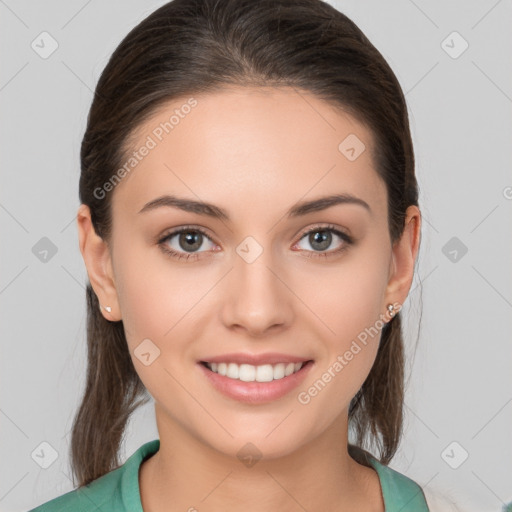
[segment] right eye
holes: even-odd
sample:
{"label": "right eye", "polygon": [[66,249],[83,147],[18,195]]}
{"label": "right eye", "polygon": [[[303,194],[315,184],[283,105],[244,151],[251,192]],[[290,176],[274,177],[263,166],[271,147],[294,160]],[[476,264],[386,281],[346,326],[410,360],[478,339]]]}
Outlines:
{"label": "right eye", "polygon": [[[206,237],[215,247],[215,245],[206,232],[199,228],[195,227],[182,227],[167,234],[158,241],[158,245],[170,256],[177,259],[191,259],[195,260],[199,257],[198,252],[208,252],[206,251],[197,251],[203,246]],[[176,239],[173,243],[169,244],[169,242],[176,238]],[[186,252],[189,250],[193,252]]]}

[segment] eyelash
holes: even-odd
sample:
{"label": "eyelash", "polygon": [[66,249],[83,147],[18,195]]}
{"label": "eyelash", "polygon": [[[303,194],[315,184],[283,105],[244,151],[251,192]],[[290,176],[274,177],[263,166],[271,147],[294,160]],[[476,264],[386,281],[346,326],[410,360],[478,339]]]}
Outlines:
{"label": "eyelash", "polygon": [[[354,241],[352,237],[341,231],[331,224],[327,225],[319,225],[312,228],[301,234],[297,243],[301,241],[305,236],[315,232],[326,231],[333,233],[342,239],[345,243],[338,249],[323,252],[305,251],[312,254],[305,255],[309,258],[319,257],[324,258],[335,256],[346,250]],[[192,232],[199,233],[211,240],[211,238],[202,228],[191,226],[186,226],[177,230],[167,234],[157,241],[158,244],[164,252],[172,258],[179,260],[183,259],[196,261],[199,257],[199,253],[182,253],[169,248],[166,242],[173,237],[182,233],[188,233]]]}

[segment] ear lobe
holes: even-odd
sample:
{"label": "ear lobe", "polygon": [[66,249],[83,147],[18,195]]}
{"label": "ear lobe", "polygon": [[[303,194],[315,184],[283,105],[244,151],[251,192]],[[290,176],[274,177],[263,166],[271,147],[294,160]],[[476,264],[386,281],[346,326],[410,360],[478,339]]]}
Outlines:
{"label": "ear lobe", "polygon": [[406,214],[405,225],[403,233],[400,239],[394,245],[392,251],[392,256],[391,271],[387,289],[387,302],[397,302],[403,304],[408,294],[414,275],[414,267],[420,243],[421,223],[421,214],[419,208],[413,205],[408,207]]}
{"label": "ear lobe", "polygon": [[90,282],[98,298],[100,305],[111,306],[111,312],[107,312],[103,307],[101,311],[107,320],[112,321],[117,321],[121,319],[119,309],[116,289],[114,279],[111,258],[110,249],[108,245],[95,231],[91,218],[89,206],[81,204],[78,210],[77,217],[77,226],[79,238],[79,246],[87,271]]}

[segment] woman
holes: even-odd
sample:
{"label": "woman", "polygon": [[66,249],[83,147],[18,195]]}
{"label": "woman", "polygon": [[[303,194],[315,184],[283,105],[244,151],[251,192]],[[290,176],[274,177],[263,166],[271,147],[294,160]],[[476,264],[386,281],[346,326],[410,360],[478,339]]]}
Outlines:
{"label": "woman", "polygon": [[[398,448],[402,431],[404,359],[400,309],[409,292],[420,242],[421,219],[407,109],[401,87],[386,61],[353,22],[328,4],[317,0],[174,0],[155,11],[130,32],[115,51],[98,81],[81,150],[80,206],[77,218],[81,252],[88,272],[88,383],[72,431],[72,465],[78,488],[33,510],[177,511],[182,510],[290,510],[428,511],[424,493],[417,483],[387,466]],[[121,466],[117,454],[129,415],[152,395],[160,438],[143,445]]]}

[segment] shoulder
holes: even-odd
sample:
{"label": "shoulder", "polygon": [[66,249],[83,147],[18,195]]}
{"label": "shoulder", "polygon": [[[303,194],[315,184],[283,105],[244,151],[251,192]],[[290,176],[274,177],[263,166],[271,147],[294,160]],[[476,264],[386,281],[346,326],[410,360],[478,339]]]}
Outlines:
{"label": "shoulder", "polygon": [[401,510],[406,510],[409,512],[429,512],[425,495],[421,486],[412,479],[388,466],[381,463],[375,458],[371,457],[369,462],[375,469],[378,473],[382,489],[383,496],[386,506],[386,512],[393,512]]}
{"label": "shoulder", "polygon": [[[87,485],[71,491],[40,505],[28,512],[91,512],[101,510],[120,510],[118,501],[121,493],[120,487],[124,466],[111,471]],[[108,507],[103,506],[108,503]]]}
{"label": "shoulder", "polygon": [[42,504],[28,512],[83,512],[114,511],[119,512],[127,510],[131,512],[142,511],[139,488],[138,476],[140,465],[145,458],[155,453],[159,448],[159,438],[146,443],[140,447],[119,467],[98,478],[87,485],[78,488]]}

